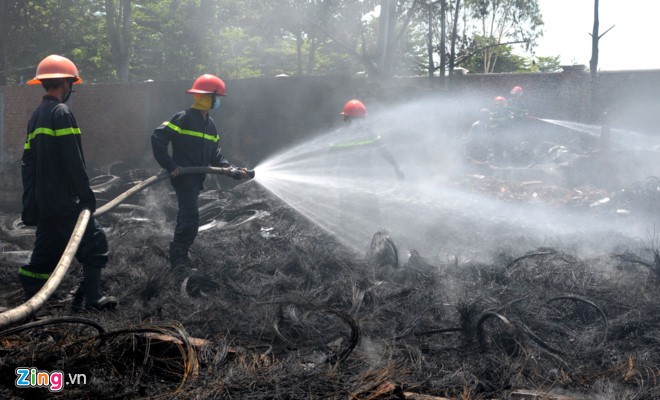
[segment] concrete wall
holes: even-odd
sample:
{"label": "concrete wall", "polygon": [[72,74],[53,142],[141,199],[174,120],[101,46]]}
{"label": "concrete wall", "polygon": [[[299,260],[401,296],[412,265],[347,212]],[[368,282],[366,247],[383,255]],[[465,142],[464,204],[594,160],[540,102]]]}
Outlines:
{"label": "concrete wall", "polygon": [[[403,102],[424,96],[452,96],[451,92],[439,89],[426,78],[399,78],[377,85],[362,79],[351,79],[343,77],[261,78],[226,81],[228,96],[222,99],[221,110],[211,112],[221,132],[221,142],[225,156],[236,164],[252,166],[275,151],[340,123],[338,113],[346,100],[355,97],[366,100],[371,111],[398,102]],[[142,166],[157,166],[151,155],[150,136],[155,127],[174,113],[191,105],[191,96],[184,93],[192,82],[153,82],[121,84],[85,84],[78,86],[69,103],[83,132],[83,146],[89,168],[97,168],[119,160]],[[507,96],[512,86],[519,85],[524,88],[530,112],[540,117],[585,122],[589,122],[590,82],[589,72],[570,69],[560,73],[473,75],[457,76],[453,90],[463,94],[468,93],[484,100],[482,106],[487,108],[497,94]],[[601,90],[600,107],[612,109],[612,126],[653,133],[660,122],[660,70],[647,71],[606,72],[599,75]],[[0,87],[0,204],[18,201],[12,189],[20,188],[20,159],[29,117],[40,101],[43,91],[39,86]],[[457,128],[468,126],[477,116],[478,108],[471,105],[461,112]]]}

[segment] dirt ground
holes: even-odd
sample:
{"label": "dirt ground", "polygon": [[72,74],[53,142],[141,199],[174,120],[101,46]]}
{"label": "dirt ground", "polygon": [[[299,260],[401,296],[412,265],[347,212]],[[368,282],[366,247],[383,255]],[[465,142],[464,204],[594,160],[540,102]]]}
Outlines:
{"label": "dirt ground", "polygon": [[[582,237],[570,242],[538,246],[514,228],[502,228],[497,231],[499,245],[484,262],[475,258],[418,253],[394,255],[397,242],[377,232],[370,248],[354,252],[261,189],[254,181],[230,188],[216,186],[211,178],[201,199],[202,227],[191,254],[198,273],[185,279],[174,276],[167,263],[167,246],[172,230],[175,199],[168,185],[153,187],[101,219],[111,245],[111,260],[104,276],[105,290],[119,297],[120,307],[111,313],[70,312],[71,292],[82,277],[77,264],[52,301],[38,313],[34,321],[0,333],[0,398],[122,399],[145,398],[211,399],[216,398],[257,399],[397,399],[433,396],[461,399],[504,399],[521,389],[536,390],[540,398],[617,399],[660,399],[660,285],[660,257],[654,240],[640,241],[614,235],[607,238],[613,244],[608,252],[582,252],[595,238]],[[492,193],[511,203],[543,197],[567,209],[583,208],[615,219],[622,208],[644,215],[657,209],[658,186],[653,177],[604,202],[605,192],[594,188],[564,189],[539,183],[510,183],[487,176],[468,176],[455,184]],[[15,270],[29,257],[34,232],[17,224],[18,214],[0,214],[0,306],[16,306],[22,295]],[[58,392],[14,387],[17,366],[86,375],[86,384],[70,384]],[[155,171],[111,171],[116,178],[97,178],[97,197],[109,199]],[[460,233],[460,222],[447,218],[442,223]]]}

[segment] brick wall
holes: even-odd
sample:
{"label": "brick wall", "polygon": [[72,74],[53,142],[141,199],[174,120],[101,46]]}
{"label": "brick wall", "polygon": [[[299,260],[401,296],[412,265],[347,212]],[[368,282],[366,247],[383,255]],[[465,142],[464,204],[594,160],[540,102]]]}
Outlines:
{"label": "brick wall", "polygon": [[[280,149],[339,123],[338,113],[346,100],[355,97],[366,100],[371,112],[397,102],[403,102],[426,96],[452,96],[447,91],[429,88],[429,78],[398,78],[376,86],[364,79],[351,79],[342,77],[260,78],[226,81],[228,96],[222,99],[221,110],[211,112],[221,132],[221,140],[224,156],[236,164],[254,166],[265,157]],[[157,166],[151,154],[150,135],[155,127],[174,113],[191,105],[191,96],[184,93],[192,82],[153,82],[121,84],[85,84],[78,86],[69,103],[83,132],[83,146],[89,168],[96,168],[117,161],[129,162],[135,165]],[[541,117],[589,123],[590,77],[588,71],[568,70],[561,73],[469,75],[456,77],[455,91],[483,99],[483,107],[489,106],[496,95],[507,95],[515,84],[523,87],[531,113]],[[660,71],[600,72],[600,106],[614,110],[611,114],[613,126],[653,133],[660,124]],[[44,91],[38,86],[0,87],[0,175],[3,179],[0,188],[4,194],[21,181],[16,179],[24,140],[27,121],[39,102]],[[452,114],[456,128],[468,127],[477,116],[478,108],[459,106],[459,113]]]}

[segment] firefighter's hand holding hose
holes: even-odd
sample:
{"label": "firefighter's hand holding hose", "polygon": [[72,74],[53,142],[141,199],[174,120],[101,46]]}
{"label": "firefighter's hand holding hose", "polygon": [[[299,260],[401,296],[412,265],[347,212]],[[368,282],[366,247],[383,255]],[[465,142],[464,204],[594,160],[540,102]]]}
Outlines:
{"label": "firefighter's hand holding hose", "polygon": [[242,167],[240,168],[232,167],[230,171],[230,175],[233,179],[238,180],[245,180],[254,178],[255,175],[254,170],[249,170],[246,168]]}
{"label": "firefighter's hand holding hose", "polygon": [[169,174],[170,178],[175,178],[179,176],[181,172],[182,168],[180,166],[176,166]]}

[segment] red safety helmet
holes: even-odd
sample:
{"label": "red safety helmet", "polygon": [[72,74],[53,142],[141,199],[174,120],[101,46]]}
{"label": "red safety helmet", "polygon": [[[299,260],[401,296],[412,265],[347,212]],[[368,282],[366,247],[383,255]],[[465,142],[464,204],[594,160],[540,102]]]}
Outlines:
{"label": "red safety helmet", "polygon": [[501,96],[498,96],[494,98],[494,101],[496,105],[502,105],[506,106],[507,104],[507,102],[505,98]]}
{"label": "red safety helmet", "polygon": [[186,93],[195,94],[214,94],[222,96],[226,96],[225,91],[225,83],[218,77],[214,75],[210,74],[204,74],[196,79],[192,86],[192,88],[186,91]]}
{"label": "red safety helmet", "polygon": [[513,87],[510,93],[510,94],[517,95],[522,95],[523,91],[522,87],[518,86],[514,86],[516,87]]}
{"label": "red safety helmet", "polygon": [[344,106],[343,111],[339,114],[355,118],[364,118],[367,114],[366,106],[360,101],[356,99],[349,100]]}
{"label": "red safety helmet", "polygon": [[41,84],[43,79],[68,78],[75,78],[74,84],[82,83],[82,79],[79,76],[78,70],[74,63],[70,60],[68,58],[57,55],[49,55],[38,64],[37,70],[35,78],[26,82],[30,85]]}

